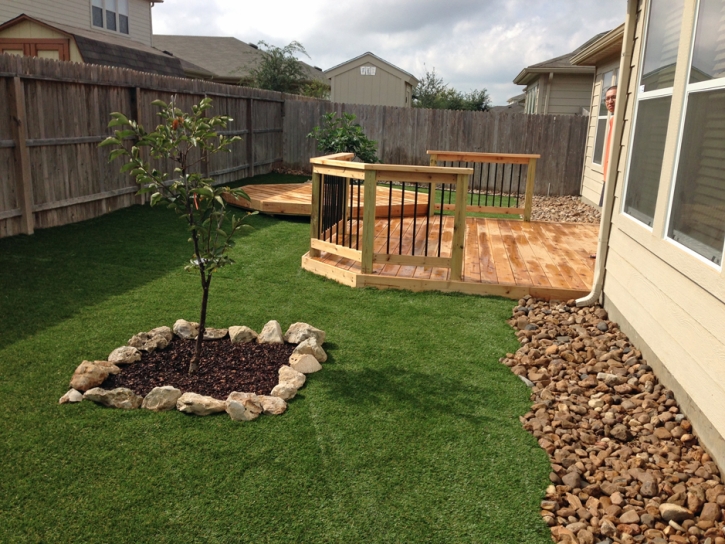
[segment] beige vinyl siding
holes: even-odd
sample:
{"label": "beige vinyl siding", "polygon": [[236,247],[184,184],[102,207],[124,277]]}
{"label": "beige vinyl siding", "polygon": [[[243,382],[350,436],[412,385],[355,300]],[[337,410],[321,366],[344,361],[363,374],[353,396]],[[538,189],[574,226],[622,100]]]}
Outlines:
{"label": "beige vinyl siding", "polygon": [[69,39],[70,60],[74,62],[83,62],[82,57],[73,39],[62,33],[41,25],[26,20],[0,32],[0,38],[40,39]]}
{"label": "beige vinyl siding", "polygon": [[547,91],[549,93],[547,114],[582,114],[582,109],[588,109],[590,105],[593,76],[589,75],[582,76],[578,75],[554,74],[550,87]]}
{"label": "beige vinyl siding", "polygon": [[640,13],[637,26],[630,84],[626,94],[625,124],[621,148],[622,153],[616,179],[614,211],[605,270],[604,293],[605,308],[642,350],[664,384],[675,392],[676,398],[691,421],[702,443],[712,454],[721,467],[725,465],[725,362],[725,273],[697,259],[663,238],[663,233],[656,228],[653,232],[621,213],[621,202],[627,159],[632,133],[634,93],[637,84],[644,16]]}
{"label": "beige vinyl siding", "polygon": [[[403,107],[410,106],[410,102],[406,104],[406,82],[399,77],[387,71],[381,64],[369,59],[361,59],[359,63],[356,63],[343,73],[333,76],[332,81],[331,101],[336,102],[361,104],[394,106]],[[360,70],[361,66],[376,66],[376,75],[361,75]]]}
{"label": "beige vinyl siding", "polygon": [[[23,14],[46,21],[85,29],[102,30],[92,26],[91,21],[91,0],[65,0],[61,2],[57,0],[3,0],[0,4],[0,24]],[[129,0],[129,38],[151,46],[151,12],[150,3],[146,0]],[[122,37],[127,35],[115,32],[108,33]]]}
{"label": "beige vinyl siding", "polygon": [[601,75],[619,68],[619,59],[597,66],[596,72],[593,84],[590,90],[591,96],[591,100],[588,106],[590,111],[589,124],[586,147],[584,168],[582,177],[581,196],[587,203],[598,205],[600,198],[603,182],[603,178],[602,165],[592,163],[598,117],[598,110],[601,98],[601,93],[605,91],[602,84]]}

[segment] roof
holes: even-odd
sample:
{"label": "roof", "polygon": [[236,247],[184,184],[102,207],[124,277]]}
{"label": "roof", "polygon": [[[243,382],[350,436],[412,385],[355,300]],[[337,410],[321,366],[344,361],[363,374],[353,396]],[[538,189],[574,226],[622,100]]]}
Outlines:
{"label": "roof", "polygon": [[371,52],[366,52],[366,53],[332,67],[324,72],[327,77],[331,78],[347,70],[346,69],[347,65],[352,64],[366,57],[372,57],[381,63],[398,72],[402,79],[406,80],[413,86],[418,85],[419,81],[417,78],[408,72],[398,67],[376,55]]}
{"label": "roof", "polygon": [[185,77],[180,61],[142,43],[124,37],[89,29],[84,29],[35,18],[23,14],[0,25],[0,30],[7,28],[26,20],[54,29],[73,38],[85,63],[126,68],[139,71],[179,77]]}
{"label": "roof", "polygon": [[520,94],[516,95],[507,99],[507,104],[510,104],[509,105],[525,101],[526,96],[525,92]]}
{"label": "roof", "polygon": [[514,84],[527,85],[535,81],[543,73],[594,74],[594,68],[590,66],[579,66],[572,64],[572,58],[588,47],[607,33],[603,32],[590,39],[572,52],[526,67],[518,74],[514,80]]}
{"label": "roof", "polygon": [[[198,36],[164,35],[153,34],[153,47],[160,51],[167,52],[178,58],[195,65],[202,66],[216,80],[233,83],[237,83],[259,64],[263,54],[257,47],[232,37]],[[309,78],[327,82],[322,70],[300,60]]]}
{"label": "roof", "polygon": [[572,64],[577,65],[595,66],[604,60],[608,60],[621,55],[624,36],[624,24],[601,36],[586,47],[580,48],[580,52],[573,56],[571,60]]}

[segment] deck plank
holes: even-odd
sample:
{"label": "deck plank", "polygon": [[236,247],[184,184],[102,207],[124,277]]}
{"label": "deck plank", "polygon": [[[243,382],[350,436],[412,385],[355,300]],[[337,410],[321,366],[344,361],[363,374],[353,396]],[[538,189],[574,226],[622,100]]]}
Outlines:
{"label": "deck plank", "polygon": [[523,259],[531,280],[532,285],[548,286],[552,286],[532,246],[532,242],[521,228],[522,221],[509,221],[507,225],[516,242],[517,247]]}
{"label": "deck plank", "polygon": [[486,219],[485,222],[488,233],[497,274],[498,283],[502,283],[515,284],[516,280],[502,239],[498,221]]}
{"label": "deck plank", "polygon": [[530,242],[532,250],[545,271],[546,276],[552,287],[567,289],[571,287],[559,268],[556,264],[556,256],[550,254],[546,245],[539,235],[535,228],[529,222],[522,222],[518,227],[524,232]]}
{"label": "deck plank", "polygon": [[531,277],[521,252],[518,247],[517,241],[509,225],[510,221],[503,220],[498,222],[499,229],[501,236],[515,280],[516,285],[536,285]]}

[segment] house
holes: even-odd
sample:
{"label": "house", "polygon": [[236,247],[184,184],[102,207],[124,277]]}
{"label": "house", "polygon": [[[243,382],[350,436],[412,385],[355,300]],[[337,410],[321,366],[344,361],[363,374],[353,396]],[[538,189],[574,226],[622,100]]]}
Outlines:
{"label": "house", "polygon": [[591,66],[596,69],[589,108],[591,113],[590,117],[586,143],[585,161],[582,175],[581,194],[582,200],[591,205],[598,206],[604,180],[603,173],[604,149],[611,115],[605,106],[604,99],[607,90],[611,87],[617,85],[624,32],[624,24],[607,33],[580,50],[571,60],[572,64],[578,66]]}
{"label": "house", "polygon": [[403,107],[412,107],[412,101],[413,89],[418,85],[419,81],[415,76],[395,66],[372,53],[368,52],[359,56],[326,70],[325,74],[330,81],[331,89],[331,101],[335,102],[374,105],[381,105]]}
{"label": "house", "polygon": [[524,109],[525,113],[536,114],[551,114],[555,115],[566,114],[589,114],[592,82],[594,78],[594,68],[590,66],[579,66],[572,64],[572,58],[604,34],[599,34],[585,43],[574,51],[567,54],[526,67],[514,78],[514,83],[518,85],[525,85],[524,94],[526,95]]}
{"label": "house", "polygon": [[628,0],[618,77],[618,93],[612,131],[612,154],[607,171],[593,292],[577,302],[582,305],[601,299],[609,314],[641,350],[663,384],[672,390],[699,438],[719,466],[725,466],[725,271],[723,267],[725,236],[725,34],[717,30],[725,27],[725,5],[722,0],[659,2],[651,0]]}
{"label": "house", "polygon": [[25,0],[13,0],[0,4],[0,53],[5,53],[111,66],[115,66],[173,76],[184,77],[184,71],[181,62],[154,49],[151,45],[151,8],[154,2],[147,0],[66,0],[62,2],[50,0],[37,1]]}
{"label": "house", "polygon": [[[185,69],[187,77],[209,79],[222,83],[233,84],[248,83],[251,70],[257,66],[261,59],[263,54],[256,45],[246,43],[233,37],[186,36],[176,35],[163,35],[153,34],[153,45],[156,49],[180,59],[186,63]],[[321,69],[300,61],[307,76],[311,80],[317,80],[327,84],[327,79]],[[202,75],[195,70],[202,65],[207,73]]]}

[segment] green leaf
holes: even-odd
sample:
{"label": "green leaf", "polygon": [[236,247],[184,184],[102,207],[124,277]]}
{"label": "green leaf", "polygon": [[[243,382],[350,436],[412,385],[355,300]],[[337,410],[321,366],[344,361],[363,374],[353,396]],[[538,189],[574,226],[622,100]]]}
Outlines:
{"label": "green leaf", "polygon": [[107,138],[99,144],[99,147],[104,147],[106,146],[115,144],[116,145],[121,145],[121,142],[117,138],[110,136]]}
{"label": "green leaf", "polygon": [[150,202],[151,206],[154,206],[160,202],[163,198],[162,194],[158,192],[157,192],[153,194],[152,194]]}

